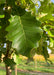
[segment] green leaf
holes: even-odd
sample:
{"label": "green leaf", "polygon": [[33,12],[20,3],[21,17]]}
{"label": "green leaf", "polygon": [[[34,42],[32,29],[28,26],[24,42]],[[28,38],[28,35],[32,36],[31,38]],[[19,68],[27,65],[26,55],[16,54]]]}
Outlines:
{"label": "green leaf", "polygon": [[0,15],[0,18],[4,18],[5,15]]}
{"label": "green leaf", "polygon": [[46,61],[48,57],[49,59],[49,55],[47,49],[47,42],[43,42],[43,48],[42,55],[45,57]]}
{"label": "green leaf", "polygon": [[14,58],[14,60],[17,65],[21,63],[22,61],[19,57],[19,55],[14,54],[13,60]]}
{"label": "green leaf", "polygon": [[16,51],[23,54],[25,52],[26,55],[26,52],[25,51],[29,51],[28,54],[33,47],[37,47],[36,44],[40,39],[41,37],[42,31],[39,26],[41,25],[41,21],[40,23],[39,21],[34,18],[36,17],[31,16],[31,14],[30,13],[26,13],[26,14],[20,17],[15,15],[16,16],[11,16],[10,23],[10,25],[5,29],[9,32],[8,35],[5,37],[9,40],[12,41],[12,47],[18,50]]}
{"label": "green leaf", "polygon": [[54,37],[54,26],[48,25],[46,25],[43,27],[46,32],[47,32],[50,37]]}
{"label": "green leaf", "polygon": [[12,70],[14,68],[14,64],[15,66],[16,64],[13,59],[6,58],[4,57],[3,59],[5,64],[6,64],[8,67],[9,65]]}
{"label": "green leaf", "polygon": [[54,19],[54,16],[53,18],[52,14],[48,14],[44,16],[39,18],[39,20],[43,22],[47,21],[51,19]]}
{"label": "green leaf", "polygon": [[41,38],[43,39],[40,39],[39,43],[39,47],[37,48],[36,53],[40,55],[43,55],[46,60],[47,60],[48,57],[49,59],[49,55],[47,49],[47,44],[46,40],[43,40],[46,38]]}

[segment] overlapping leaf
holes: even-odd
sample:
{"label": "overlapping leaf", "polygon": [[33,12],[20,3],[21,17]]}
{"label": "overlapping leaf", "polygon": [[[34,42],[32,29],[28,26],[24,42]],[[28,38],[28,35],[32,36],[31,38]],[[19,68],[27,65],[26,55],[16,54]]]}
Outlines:
{"label": "overlapping leaf", "polygon": [[[54,16],[53,18],[52,14],[48,14],[44,16],[39,18],[39,20],[43,22],[47,21],[51,19],[54,19]],[[41,16],[42,16],[42,15],[41,14]]]}
{"label": "overlapping leaf", "polygon": [[23,53],[27,50],[29,54],[30,49],[33,49],[31,48],[36,47],[36,44],[38,40],[40,40],[41,35],[42,31],[39,26],[41,25],[41,22],[38,21],[34,18],[36,17],[31,16],[31,14],[30,13],[26,13],[26,14],[20,17],[15,15],[16,16],[11,16],[10,23],[10,25],[5,29],[9,32],[7,36],[6,36],[8,40],[12,41],[12,47],[16,49],[17,49],[18,52]]}
{"label": "overlapping leaf", "polygon": [[46,26],[45,24],[44,29],[48,34],[50,37],[54,37],[54,26],[50,25],[48,25]]}

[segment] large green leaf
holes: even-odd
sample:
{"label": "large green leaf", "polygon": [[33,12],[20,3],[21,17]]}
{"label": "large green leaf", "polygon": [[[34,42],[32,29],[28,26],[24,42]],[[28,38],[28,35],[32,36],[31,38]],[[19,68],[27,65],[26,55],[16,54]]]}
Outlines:
{"label": "large green leaf", "polygon": [[12,41],[12,47],[16,49],[17,49],[18,52],[23,53],[25,52],[26,53],[25,51],[27,50],[29,54],[30,49],[34,48],[32,47],[37,47],[37,44],[35,44],[39,41],[37,40],[40,40],[42,32],[42,31],[39,26],[41,25],[41,22],[38,21],[34,18],[36,17],[31,16],[31,14],[30,13],[26,13],[26,14],[20,17],[21,16],[18,16],[14,15],[16,16],[11,16],[10,23],[10,25],[5,29],[9,32],[7,36],[6,36],[8,40]]}

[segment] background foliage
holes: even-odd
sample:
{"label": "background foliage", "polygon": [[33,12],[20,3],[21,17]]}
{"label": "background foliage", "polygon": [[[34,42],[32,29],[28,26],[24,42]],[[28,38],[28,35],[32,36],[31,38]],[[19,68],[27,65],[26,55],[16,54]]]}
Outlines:
{"label": "background foliage", "polygon": [[[54,3],[52,2],[50,1],[52,0],[12,0],[14,1],[8,0],[0,0],[0,60],[2,56],[2,54],[4,54],[4,58],[3,59],[6,65],[7,64],[8,66],[11,64],[6,62],[6,60],[9,61],[13,61],[10,63],[14,64],[15,64],[13,59],[12,56],[13,58],[14,54],[21,54],[25,55],[29,57],[32,56],[31,54],[33,51],[34,49],[34,53],[42,54],[45,57],[46,61],[49,56],[48,54],[47,47],[48,47],[53,50],[54,50],[53,48],[54,46],[54,17],[51,15],[54,14]],[[48,46],[47,41],[49,41],[49,45]],[[6,47],[4,48],[5,43],[6,43]],[[11,60],[10,58],[11,56]],[[32,52],[31,51],[32,49]]]}

